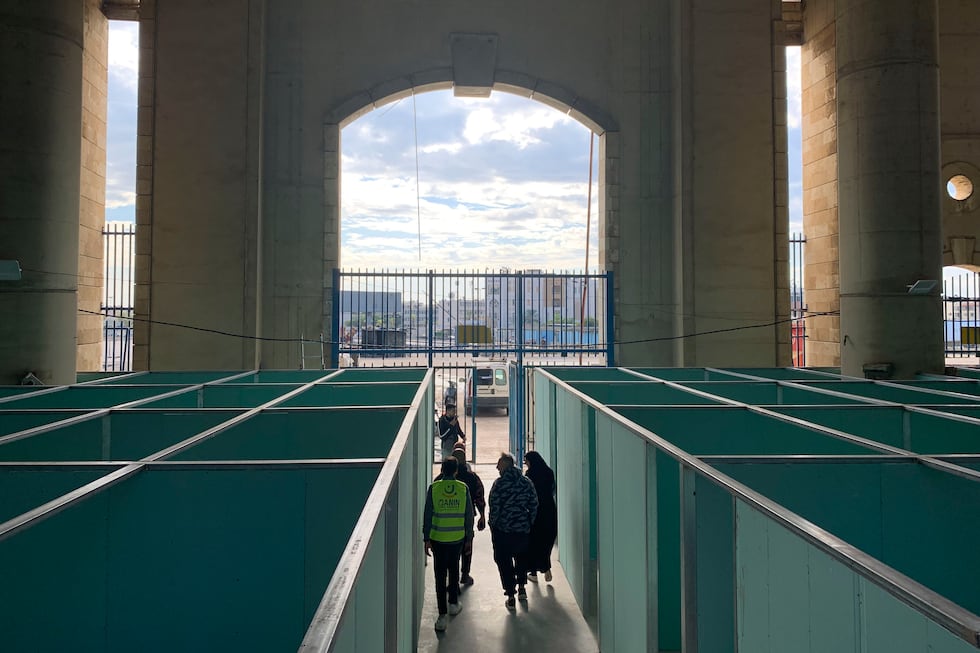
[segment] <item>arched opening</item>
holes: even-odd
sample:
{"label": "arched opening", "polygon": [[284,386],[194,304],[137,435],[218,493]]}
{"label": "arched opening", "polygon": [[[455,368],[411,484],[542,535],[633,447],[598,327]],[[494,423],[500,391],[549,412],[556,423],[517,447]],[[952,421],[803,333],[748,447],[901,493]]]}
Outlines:
{"label": "arched opening", "polygon": [[[456,98],[446,89],[397,98],[345,125],[341,135],[341,266],[347,268],[450,269],[520,269],[583,270],[588,246],[588,266],[599,267],[599,196],[591,192],[591,230],[586,234],[591,131],[585,125],[545,104],[509,93],[495,93],[489,98]],[[597,148],[592,159],[593,190],[598,179]]]}
{"label": "arched opening", "polygon": [[[597,276],[604,267],[601,253],[600,142],[593,128],[548,104],[505,91],[486,98],[456,97],[446,88],[423,93],[400,93],[375,103],[373,112],[356,112],[338,135],[340,154],[340,288],[333,306],[339,313],[339,336],[352,355],[346,364],[369,365],[429,364],[436,369],[436,412],[444,411],[454,392],[465,433],[478,436],[469,442],[471,457],[483,460],[510,446],[522,378],[507,378],[521,372],[507,363],[595,364],[606,361],[598,322],[605,330],[606,289]],[[596,345],[588,356],[575,348]]]}
{"label": "arched opening", "polygon": [[972,265],[946,266],[943,270],[943,291],[942,295],[945,349],[945,356],[948,364],[963,365],[976,365],[980,359],[980,267]]}

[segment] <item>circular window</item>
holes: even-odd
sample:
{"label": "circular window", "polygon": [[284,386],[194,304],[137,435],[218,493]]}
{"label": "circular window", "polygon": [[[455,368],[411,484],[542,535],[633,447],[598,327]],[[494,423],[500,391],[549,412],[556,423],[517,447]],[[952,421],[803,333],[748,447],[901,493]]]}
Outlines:
{"label": "circular window", "polygon": [[951,198],[958,201],[962,201],[966,200],[972,196],[974,188],[973,183],[967,176],[961,174],[957,174],[948,179],[946,186],[947,192]]}

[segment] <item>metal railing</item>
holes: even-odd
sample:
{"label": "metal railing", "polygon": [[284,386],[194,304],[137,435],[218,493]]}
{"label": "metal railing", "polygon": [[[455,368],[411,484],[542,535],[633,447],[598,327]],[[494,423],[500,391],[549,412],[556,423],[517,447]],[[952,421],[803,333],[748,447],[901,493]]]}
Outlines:
{"label": "metal railing", "polygon": [[961,274],[945,279],[943,289],[943,310],[945,353],[947,357],[973,357],[980,356],[980,273],[963,270]]}
{"label": "metal railing", "polygon": [[101,366],[102,371],[132,371],[134,292],[135,241],[136,225],[128,223],[106,223],[102,230],[104,246],[104,289],[101,311],[103,315],[103,348]]}
{"label": "metal railing", "polygon": [[790,286],[791,336],[792,361],[793,367],[804,367],[806,363],[806,326],[805,315],[807,308],[804,298],[804,247],[806,240],[804,234],[797,233],[790,236],[789,265]]}

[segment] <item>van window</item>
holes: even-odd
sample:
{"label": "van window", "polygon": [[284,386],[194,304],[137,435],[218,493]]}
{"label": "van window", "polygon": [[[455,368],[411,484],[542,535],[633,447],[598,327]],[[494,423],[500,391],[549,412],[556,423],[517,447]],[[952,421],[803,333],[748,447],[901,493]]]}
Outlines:
{"label": "van window", "polygon": [[477,384],[481,386],[493,385],[494,374],[493,371],[489,368],[479,368],[477,371]]}
{"label": "van window", "polygon": [[494,379],[496,385],[506,385],[507,381],[505,371],[499,368],[494,371]]}

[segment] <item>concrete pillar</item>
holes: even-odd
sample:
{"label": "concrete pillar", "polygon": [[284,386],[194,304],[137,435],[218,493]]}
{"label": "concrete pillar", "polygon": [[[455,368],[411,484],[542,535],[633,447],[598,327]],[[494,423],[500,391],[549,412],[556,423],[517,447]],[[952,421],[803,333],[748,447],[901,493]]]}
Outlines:
{"label": "concrete pillar", "polygon": [[80,191],[82,56],[84,3],[74,0],[49,0],[42,3],[0,0],[0,124],[0,259],[17,259],[24,270],[21,281],[0,281],[0,384],[18,383],[29,371],[48,384],[71,383],[75,378],[78,248]]}
{"label": "concrete pillar", "polygon": [[928,294],[910,295],[907,287],[919,280],[941,281],[941,254],[937,0],[837,0],[837,44],[841,327],[841,365],[843,374],[862,376],[866,364],[891,364],[895,378],[909,378],[917,372],[935,372],[943,370],[943,340],[939,285]]}

